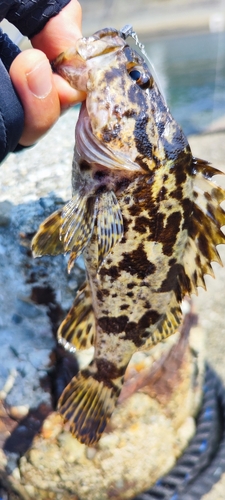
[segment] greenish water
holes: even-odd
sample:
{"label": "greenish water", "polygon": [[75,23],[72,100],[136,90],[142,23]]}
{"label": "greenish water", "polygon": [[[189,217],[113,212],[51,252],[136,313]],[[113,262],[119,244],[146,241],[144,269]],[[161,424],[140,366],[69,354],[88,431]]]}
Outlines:
{"label": "greenish water", "polygon": [[163,37],[159,39],[154,39],[145,44],[146,51],[153,63],[166,97],[167,102],[173,115],[180,124],[186,134],[190,134],[202,132],[215,120],[225,115],[225,32],[218,33],[196,34],[185,36],[173,37]]}

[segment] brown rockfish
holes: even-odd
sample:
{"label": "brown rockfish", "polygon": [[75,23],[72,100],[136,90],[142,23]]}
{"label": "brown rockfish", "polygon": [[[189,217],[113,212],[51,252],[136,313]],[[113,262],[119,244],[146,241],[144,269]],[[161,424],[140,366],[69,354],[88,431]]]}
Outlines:
{"label": "brown rockfish", "polygon": [[185,135],[170,113],[153,75],[143,57],[129,46],[123,33],[115,29],[102,29],[90,37],[78,40],[75,47],[60,55],[53,64],[54,70],[67,79],[72,86],[87,93],[86,101],[82,105],[76,128],[76,141],[72,172],[73,197],[66,205],[43,222],[33,241],[34,256],[70,252],[69,270],[77,257],[82,253],[85,261],[87,280],[78,293],[73,305],[59,329],[58,336],[64,343],[79,350],[94,346],[94,358],[90,365],[71,380],[59,399],[59,412],[70,425],[70,429],[81,442],[91,445],[99,440],[112,413],[121,389],[126,368],[134,352],[147,349],[175,332],[182,318],[180,306],[184,295],[196,292],[199,285],[205,287],[204,274],[213,274],[211,261],[221,262],[215,246],[225,242],[225,237],[220,228],[225,222],[225,213],[219,204],[225,199],[225,192],[210,179],[220,172],[205,161],[194,158]]}

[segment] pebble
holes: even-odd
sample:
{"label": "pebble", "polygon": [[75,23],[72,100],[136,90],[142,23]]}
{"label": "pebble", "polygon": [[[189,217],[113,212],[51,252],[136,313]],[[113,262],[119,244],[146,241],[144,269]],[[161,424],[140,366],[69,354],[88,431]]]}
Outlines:
{"label": "pebble", "polygon": [[18,482],[20,482],[21,478],[19,468],[17,467],[12,471],[12,475],[14,479]]}
{"label": "pebble", "polygon": [[22,405],[20,406],[13,406],[9,407],[8,412],[11,417],[17,420],[17,419],[21,419],[27,416],[27,415],[29,411],[29,407],[26,405]]}
{"label": "pebble", "polygon": [[87,447],[86,450],[86,456],[89,460],[93,460],[96,455],[97,451],[97,449],[92,447]]}
{"label": "pebble", "polygon": [[25,489],[29,496],[29,500],[31,497],[31,499],[33,498],[37,498],[36,495],[35,488],[32,486],[27,484],[23,487],[25,487]]}
{"label": "pebble", "polygon": [[6,381],[4,386],[0,392],[0,399],[4,400],[9,392],[10,392],[13,387],[15,383],[15,380],[18,375],[18,373],[16,369],[12,369]]}
{"label": "pebble", "polygon": [[43,424],[41,431],[41,435],[42,435],[44,439],[50,439],[52,440],[56,438],[60,433],[62,431],[63,423],[62,419],[60,415],[56,413],[52,413],[49,417],[46,418]]}

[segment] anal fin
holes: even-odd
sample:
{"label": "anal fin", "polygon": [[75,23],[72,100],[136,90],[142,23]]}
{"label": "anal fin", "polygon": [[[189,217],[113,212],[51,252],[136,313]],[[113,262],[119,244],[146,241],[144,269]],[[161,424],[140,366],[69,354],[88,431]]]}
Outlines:
{"label": "anal fin", "polygon": [[116,397],[113,388],[106,386],[101,380],[100,382],[96,380],[91,376],[87,377],[81,371],[68,385],[63,392],[59,400],[58,410],[64,420],[69,422],[70,426],[70,430],[80,442],[90,446],[96,444],[99,440],[114,409]]}
{"label": "anal fin", "polygon": [[162,320],[162,324],[158,326],[158,327],[154,333],[153,337],[154,339],[154,343],[158,343],[158,342],[166,339],[167,337],[176,332],[182,320],[182,313],[180,305],[174,305],[176,306],[170,308],[163,321]]}
{"label": "anal fin", "polygon": [[147,350],[158,343],[164,340],[168,337],[176,332],[181,323],[182,319],[182,313],[181,309],[180,304],[177,303],[175,296],[171,302],[170,307],[167,312],[159,322],[153,332],[150,333],[150,329],[146,329],[149,330],[149,335],[146,341],[142,346],[142,350]]}
{"label": "anal fin", "polygon": [[73,348],[80,350],[84,349],[88,349],[94,344],[95,334],[95,319],[93,311],[91,293],[88,283],[85,283],[77,293],[74,303],[63,322],[61,324],[57,333],[58,341],[66,348],[70,350]]}

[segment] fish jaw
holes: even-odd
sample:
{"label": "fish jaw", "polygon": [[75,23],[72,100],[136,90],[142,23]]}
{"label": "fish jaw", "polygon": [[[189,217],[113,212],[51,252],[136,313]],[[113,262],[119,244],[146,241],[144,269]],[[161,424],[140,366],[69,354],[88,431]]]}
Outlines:
{"label": "fish jaw", "polygon": [[66,51],[62,53],[53,61],[51,65],[54,72],[58,74],[66,80],[71,86],[77,90],[84,91],[84,93],[87,89],[86,87],[88,76],[88,69],[85,61],[81,57],[77,51],[76,47],[72,47]]}
{"label": "fish jaw", "polygon": [[92,67],[102,63],[99,59],[107,54],[110,59],[110,55],[124,47],[125,43],[123,39],[119,36],[119,32],[116,30],[106,28],[87,38],[82,38],[78,39],[74,47],[69,48],[68,50],[60,54],[51,64],[54,72],[66,79],[71,86],[77,90],[82,91],[87,91],[87,84],[89,76],[89,72]]}

